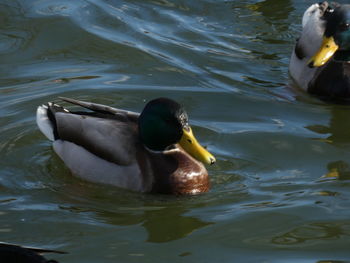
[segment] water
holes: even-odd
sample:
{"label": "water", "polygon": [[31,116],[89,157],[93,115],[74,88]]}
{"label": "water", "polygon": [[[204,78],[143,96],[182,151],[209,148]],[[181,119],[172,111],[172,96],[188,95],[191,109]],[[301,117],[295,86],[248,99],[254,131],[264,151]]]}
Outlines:
{"label": "water", "polygon": [[[288,66],[290,54],[300,29],[301,17],[305,9],[313,1],[291,0],[190,1],[168,0],[98,1],[0,0],[0,225],[1,241],[68,251],[67,255],[47,255],[63,263],[85,262],[298,262],[349,261],[350,218],[350,175],[350,106],[326,104],[288,86]],[[179,197],[140,194],[102,185],[95,185],[72,177],[35,125],[35,110],[39,104],[55,99],[59,96],[73,97],[139,112],[147,100],[166,95],[185,105],[197,137],[217,158],[217,165],[208,167],[212,183],[210,193],[192,197]],[[323,176],[337,168],[342,177],[338,179]]]}

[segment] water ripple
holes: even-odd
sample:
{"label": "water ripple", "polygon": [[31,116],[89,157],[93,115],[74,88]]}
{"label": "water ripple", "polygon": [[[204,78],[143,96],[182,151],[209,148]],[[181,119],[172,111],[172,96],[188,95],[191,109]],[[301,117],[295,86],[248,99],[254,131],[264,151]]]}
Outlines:
{"label": "water ripple", "polygon": [[[115,262],[115,255],[122,262],[135,261],[135,257],[154,262],[179,261],[179,257],[196,262],[204,261],[247,262],[250,255],[257,254],[251,262],[273,262],[296,255],[303,259],[308,248],[309,263],[333,256],[335,251],[339,259],[349,255],[347,245],[349,236],[346,220],[349,216],[349,194],[348,171],[350,155],[348,130],[349,108],[325,104],[287,88],[289,56],[300,28],[300,18],[308,2],[292,0],[191,1],[149,0],[120,1],[108,0],[35,0],[1,0],[0,5],[0,135],[0,183],[1,197],[0,230],[4,239],[15,242],[27,242],[34,245],[59,244],[71,253],[58,261],[74,263],[77,256],[92,262]],[[73,177],[52,149],[50,144],[35,125],[35,111],[37,106],[48,101],[56,101],[60,95],[138,111],[151,99],[162,96],[171,97],[186,106],[196,136],[217,158],[217,165],[208,167],[212,186],[210,193],[192,197],[176,197],[140,194],[101,185],[94,185]],[[339,175],[332,178],[323,175]],[[35,236],[32,229],[38,229]]]}

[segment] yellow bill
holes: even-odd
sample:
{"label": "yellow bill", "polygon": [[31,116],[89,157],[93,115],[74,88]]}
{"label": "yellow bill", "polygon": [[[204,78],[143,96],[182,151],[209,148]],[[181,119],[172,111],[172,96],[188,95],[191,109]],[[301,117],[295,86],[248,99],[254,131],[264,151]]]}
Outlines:
{"label": "yellow bill", "polygon": [[333,37],[329,37],[323,37],[322,45],[315,55],[311,58],[308,64],[311,67],[319,67],[325,64],[334,54],[338,49],[339,47],[335,42]]}
{"label": "yellow bill", "polygon": [[193,157],[198,160],[202,162],[207,164],[211,164],[215,163],[216,160],[214,156],[210,153],[203,147],[200,145],[194,136],[190,127],[189,130],[185,129],[183,129],[183,134],[181,138],[179,143],[183,149]]}

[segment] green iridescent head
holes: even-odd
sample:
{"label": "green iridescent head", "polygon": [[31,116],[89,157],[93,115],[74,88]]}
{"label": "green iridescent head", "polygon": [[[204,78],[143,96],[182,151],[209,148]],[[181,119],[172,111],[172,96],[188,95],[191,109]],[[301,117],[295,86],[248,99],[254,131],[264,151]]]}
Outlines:
{"label": "green iridescent head", "polygon": [[174,101],[166,98],[159,98],[149,102],[145,107],[139,118],[139,132],[143,143],[149,148],[153,150],[163,150],[167,147],[178,142],[183,134],[182,127],[188,125],[188,118],[186,113],[180,105]]}
{"label": "green iridescent head", "polygon": [[326,16],[326,24],[325,37],[333,37],[335,42],[339,46],[339,50],[350,50],[350,5],[346,4],[347,5],[341,5],[335,8],[330,14]]}
{"label": "green iridescent head", "polygon": [[322,43],[320,48],[314,56],[310,59],[309,64],[310,67],[319,67],[324,65],[327,61],[333,57],[338,61],[350,61],[350,5],[348,4],[341,5],[336,3],[334,8],[330,7],[326,10],[323,19],[325,22],[325,30]]}
{"label": "green iridescent head", "polygon": [[186,112],[182,106],[173,100],[166,98],[159,98],[149,102],[145,107],[139,117],[139,133],[142,143],[148,148],[155,151],[163,151],[173,144],[179,143],[184,150],[196,159],[205,163],[211,164],[215,162],[215,158],[197,142],[196,138],[193,136],[191,128],[188,123],[188,117]]}

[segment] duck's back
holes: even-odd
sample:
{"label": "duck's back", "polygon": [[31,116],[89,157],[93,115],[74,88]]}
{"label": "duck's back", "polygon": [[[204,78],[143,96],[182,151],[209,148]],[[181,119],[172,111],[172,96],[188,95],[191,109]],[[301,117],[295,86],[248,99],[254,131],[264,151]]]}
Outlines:
{"label": "duck's back", "polygon": [[113,116],[105,114],[89,114],[85,113],[81,114],[68,113],[64,112],[59,112],[55,114],[56,128],[58,139],[71,142],[83,147],[97,156],[111,162],[121,165],[127,165],[131,164],[134,158],[138,136],[136,123],[128,120],[122,119],[117,116]]}
{"label": "duck's back", "polygon": [[44,130],[43,133],[53,140],[53,148],[58,155],[64,162],[74,175],[92,182],[114,185],[120,187],[143,192],[149,191],[150,187],[147,180],[144,179],[137,160],[137,152],[141,146],[138,138],[137,119],[133,115],[130,119],[126,113],[117,114],[98,112],[71,112],[57,105],[51,104],[39,106],[37,113],[37,120],[39,127],[50,127],[51,131]]}

